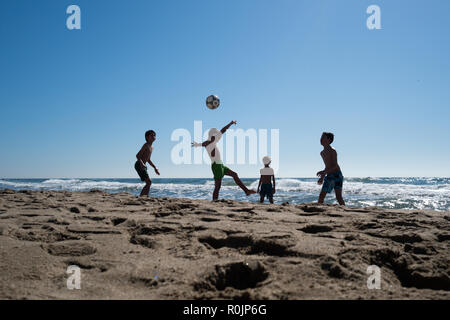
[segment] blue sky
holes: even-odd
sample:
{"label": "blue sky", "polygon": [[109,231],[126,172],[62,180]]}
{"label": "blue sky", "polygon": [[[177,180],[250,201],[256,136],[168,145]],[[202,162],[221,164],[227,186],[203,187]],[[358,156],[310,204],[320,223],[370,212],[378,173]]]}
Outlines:
{"label": "blue sky", "polygon": [[[278,177],[310,177],[323,168],[319,139],[322,131],[333,131],[340,164],[345,176],[450,176],[449,120],[450,116],[450,25],[448,21],[450,1],[310,0],[194,0],[190,1],[58,0],[6,0],[0,2],[0,178],[64,177],[137,177],[133,167],[136,153],[144,141],[144,131],[153,129],[158,133],[153,158],[163,177],[212,177],[209,165],[173,165],[169,154],[176,143],[169,139],[174,129],[183,128],[193,132],[194,120],[203,120],[203,128],[221,127],[235,118],[240,129],[280,129],[280,161]],[[66,8],[72,3],[81,7],[82,30],[66,29]],[[368,30],[366,9],[371,3],[381,7],[381,30]],[[235,165],[229,166],[245,178],[258,176],[260,165]],[[223,103],[214,111],[206,109],[204,101],[208,94],[217,94]]]}

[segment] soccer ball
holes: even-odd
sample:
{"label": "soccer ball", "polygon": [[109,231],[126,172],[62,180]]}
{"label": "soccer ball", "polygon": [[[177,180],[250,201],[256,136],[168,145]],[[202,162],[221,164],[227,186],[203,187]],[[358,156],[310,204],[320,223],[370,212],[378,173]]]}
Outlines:
{"label": "soccer ball", "polygon": [[206,102],[206,106],[210,109],[215,109],[219,107],[220,103],[220,99],[215,95],[211,95],[207,97]]}

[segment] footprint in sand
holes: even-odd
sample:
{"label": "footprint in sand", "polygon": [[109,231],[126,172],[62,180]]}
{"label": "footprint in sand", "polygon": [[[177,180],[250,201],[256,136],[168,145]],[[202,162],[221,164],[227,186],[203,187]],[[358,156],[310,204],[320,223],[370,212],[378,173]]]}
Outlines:
{"label": "footprint in sand", "polygon": [[149,248],[154,249],[158,247],[157,243],[151,236],[145,235],[132,235],[130,239],[130,243],[132,244],[139,245]]}
{"label": "footprint in sand", "polygon": [[314,234],[324,232],[329,232],[333,230],[333,228],[329,226],[325,225],[309,225],[297,230],[299,230],[302,231],[306,233]]}
{"label": "footprint in sand", "polygon": [[116,226],[123,223],[123,222],[127,221],[127,218],[115,217],[117,218],[111,218],[111,222],[112,222],[114,226]]}
{"label": "footprint in sand", "polygon": [[80,214],[80,209],[77,207],[71,207],[69,210],[70,212],[78,214],[79,212]]}
{"label": "footprint in sand", "polygon": [[292,256],[297,256],[298,253],[289,249],[296,244],[289,242],[289,239],[278,239],[269,238],[257,239],[245,234],[234,234],[223,238],[217,238],[213,236],[207,236],[199,238],[199,242],[206,244],[216,250],[224,247],[239,250],[244,254],[253,255],[264,255],[281,257]]}
{"label": "footprint in sand", "polygon": [[237,262],[224,265],[218,265],[214,266],[214,269],[206,273],[203,280],[194,283],[194,288],[196,291],[211,290],[219,290],[221,291],[228,287],[234,288],[240,290],[256,287],[268,278],[269,274],[266,270],[263,264],[257,261],[244,261],[242,262]]}
{"label": "footprint in sand", "polygon": [[207,217],[203,217],[199,220],[206,222],[216,222],[221,221],[220,219]]}
{"label": "footprint in sand", "polygon": [[422,242],[424,239],[419,234],[413,233],[396,233],[388,232],[390,233],[371,232],[367,232],[366,234],[374,237],[390,239],[396,242],[404,244],[407,243],[411,243]]}
{"label": "footprint in sand", "polygon": [[439,242],[442,242],[450,240],[450,233],[443,233],[441,234],[437,234],[437,238]]}
{"label": "footprint in sand", "polygon": [[142,225],[137,228],[132,230],[131,231],[132,234],[141,235],[148,235],[165,234],[172,233],[177,231],[177,229],[170,227],[166,225],[142,226]]}

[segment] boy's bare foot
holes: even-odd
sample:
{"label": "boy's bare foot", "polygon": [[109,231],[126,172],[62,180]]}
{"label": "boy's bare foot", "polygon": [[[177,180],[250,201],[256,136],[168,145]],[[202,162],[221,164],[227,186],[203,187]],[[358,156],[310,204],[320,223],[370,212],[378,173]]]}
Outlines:
{"label": "boy's bare foot", "polygon": [[248,196],[252,194],[256,194],[256,191],[254,190],[250,190],[246,191],[246,196]]}

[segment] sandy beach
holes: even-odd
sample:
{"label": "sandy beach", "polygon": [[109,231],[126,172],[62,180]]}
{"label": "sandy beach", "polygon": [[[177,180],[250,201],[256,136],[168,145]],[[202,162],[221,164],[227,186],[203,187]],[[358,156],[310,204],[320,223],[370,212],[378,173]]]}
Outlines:
{"label": "sandy beach", "polygon": [[[0,299],[450,299],[450,213],[418,210],[410,211],[384,209],[373,207],[355,209],[335,205],[295,204],[274,205],[226,200],[212,201],[168,198],[139,198],[127,193],[111,194],[94,190],[90,192],[24,191],[0,190]],[[69,264],[81,267],[81,290],[68,290],[66,283],[69,276],[66,272]],[[367,289],[368,265],[378,265],[381,271],[381,289]]]}

